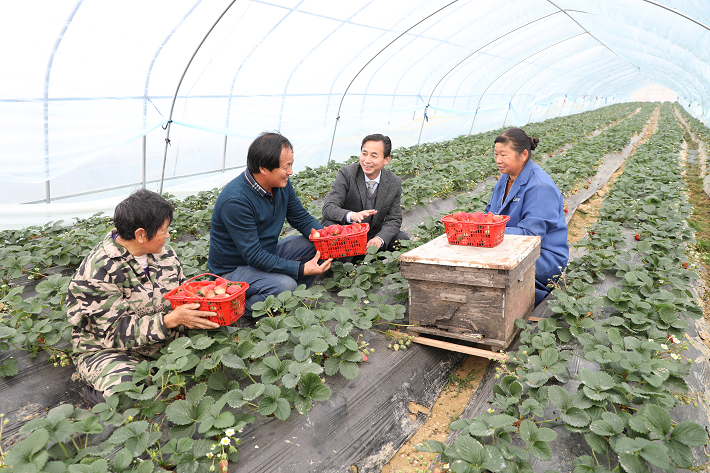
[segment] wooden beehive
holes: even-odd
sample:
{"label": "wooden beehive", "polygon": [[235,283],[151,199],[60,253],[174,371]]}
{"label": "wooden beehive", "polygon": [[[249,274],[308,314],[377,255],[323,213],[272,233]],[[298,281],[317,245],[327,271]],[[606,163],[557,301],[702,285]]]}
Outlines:
{"label": "wooden beehive", "polygon": [[409,322],[418,326],[409,328],[409,332],[437,335],[480,343],[496,350],[507,348],[516,333],[514,323],[516,319],[526,317],[534,309],[535,291],[535,263],[540,253],[540,237],[506,235],[502,243],[494,248],[449,245],[445,234],[435,239],[400,256],[401,273],[409,282]]}

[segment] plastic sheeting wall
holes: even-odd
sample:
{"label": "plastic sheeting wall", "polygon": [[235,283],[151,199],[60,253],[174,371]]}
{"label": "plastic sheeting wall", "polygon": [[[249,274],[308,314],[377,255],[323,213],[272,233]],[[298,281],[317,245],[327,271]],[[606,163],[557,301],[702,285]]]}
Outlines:
{"label": "plastic sheeting wall", "polygon": [[[169,0],[106,2],[98,0],[49,0],[0,3],[0,62],[0,204],[0,226],[7,228],[29,223],[20,217],[35,215],[33,223],[52,220],[59,208],[54,203],[117,197],[143,185],[156,190],[162,171],[166,132],[163,128],[173,111],[165,174],[167,190],[194,180],[190,188],[211,188],[225,180],[221,172],[243,168],[248,144],[262,130],[280,130],[295,144],[296,170],[357,154],[362,136],[376,131],[391,135],[395,147],[440,140],[505,125],[512,126],[631,100],[633,92],[654,83],[672,90],[690,112],[707,121],[710,117],[710,49],[710,3],[703,1],[618,0],[595,2],[576,0],[514,0],[502,3],[482,0],[351,0],[343,3],[324,0]],[[22,206],[22,212],[8,204],[53,201],[49,205]],[[87,202],[76,209],[92,208]]]}

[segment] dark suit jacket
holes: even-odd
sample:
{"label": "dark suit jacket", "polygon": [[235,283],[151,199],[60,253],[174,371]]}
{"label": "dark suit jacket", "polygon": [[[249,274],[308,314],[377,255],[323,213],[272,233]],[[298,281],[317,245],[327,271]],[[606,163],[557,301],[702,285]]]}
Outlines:
{"label": "dark suit jacket", "polygon": [[[349,211],[357,212],[362,211],[366,204],[366,189],[364,173],[358,162],[341,167],[329,193],[325,198],[322,211],[323,218],[322,222],[324,226],[336,223],[343,225],[348,224],[346,217]],[[386,248],[398,233],[402,224],[401,196],[402,190],[402,180],[393,173],[384,168],[382,168],[380,182],[377,188],[377,195],[375,203],[376,214],[372,216],[368,240],[378,235],[383,241]]]}

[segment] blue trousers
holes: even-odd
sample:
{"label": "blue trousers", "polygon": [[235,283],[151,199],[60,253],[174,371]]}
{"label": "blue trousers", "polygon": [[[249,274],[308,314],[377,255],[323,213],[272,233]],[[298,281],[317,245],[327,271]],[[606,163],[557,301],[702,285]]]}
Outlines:
{"label": "blue trousers", "polygon": [[[221,276],[231,281],[240,281],[248,283],[250,286],[245,295],[245,316],[251,316],[252,306],[255,302],[263,301],[270,295],[277,295],[285,291],[294,291],[299,284],[304,284],[309,288],[317,276],[304,276],[297,281],[287,274],[269,272],[253,268],[249,266],[241,266],[229,273]],[[316,253],[313,243],[301,235],[297,235],[284,238],[278,242],[275,255],[285,259],[298,261],[304,263],[312,259]]]}
{"label": "blue trousers", "polygon": [[548,287],[537,279],[535,281],[535,307],[542,302],[542,300],[552,291]]}

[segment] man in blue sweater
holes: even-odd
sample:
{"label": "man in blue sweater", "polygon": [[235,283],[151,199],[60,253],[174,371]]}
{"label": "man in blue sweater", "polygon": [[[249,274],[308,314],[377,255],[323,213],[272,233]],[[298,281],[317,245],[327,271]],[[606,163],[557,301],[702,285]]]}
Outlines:
{"label": "man in blue sweater", "polygon": [[[246,293],[246,315],[251,316],[251,308],[254,303],[287,290],[293,291],[299,284],[311,285],[317,276],[330,268],[332,259],[319,264],[320,254],[306,236],[310,234],[311,228],[322,229],[322,225],[307,212],[296,195],[288,176],[293,174],[294,153],[290,141],[278,133],[262,133],[249,147],[247,157],[247,169],[225,186],[217,199],[211,221],[208,265],[210,272],[229,280],[247,282],[250,286]],[[278,241],[285,220],[302,234],[287,237]]]}

